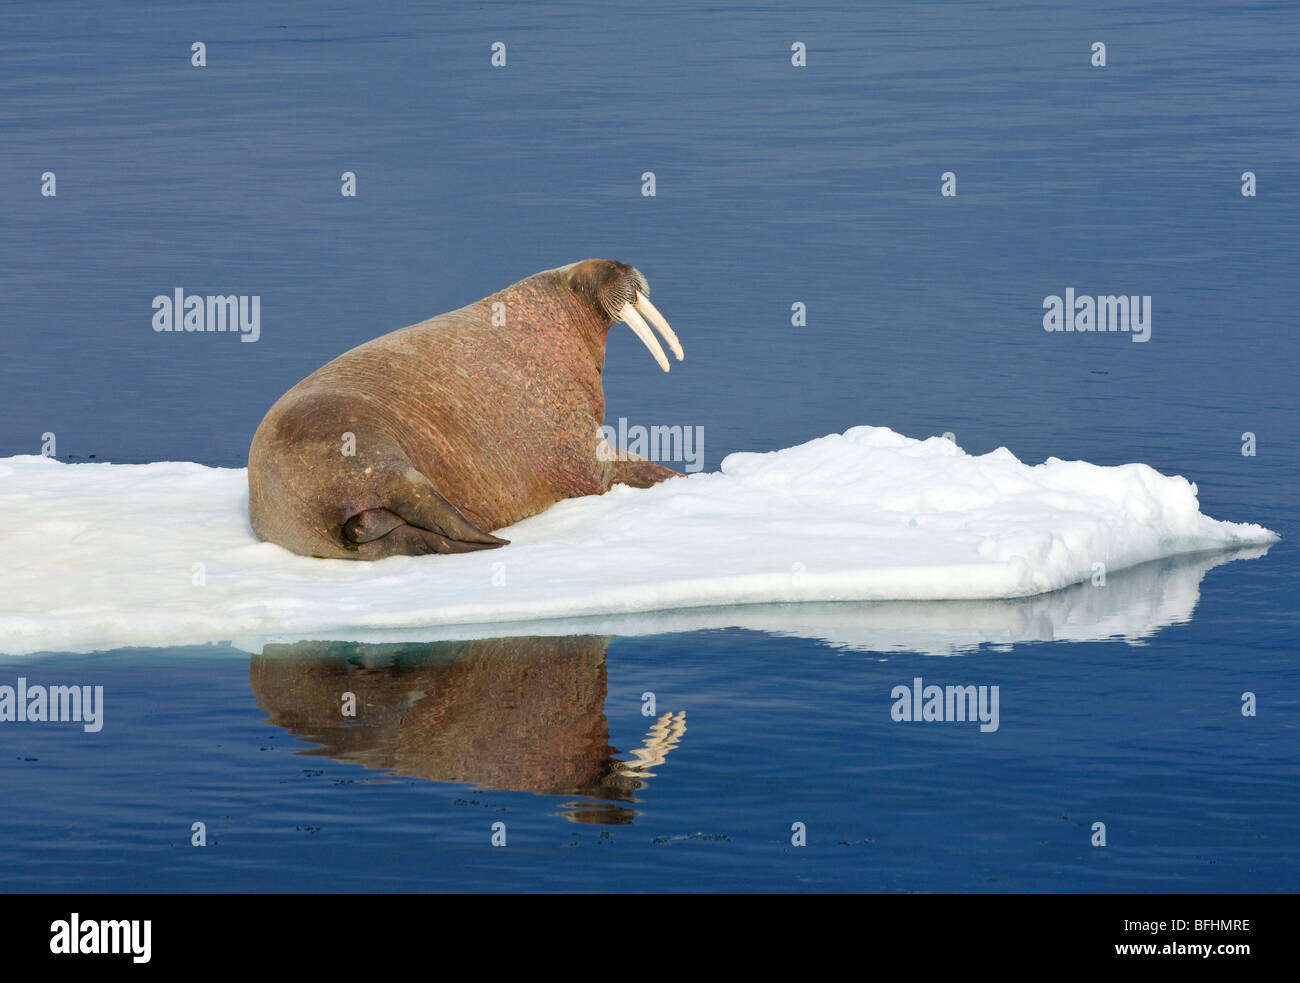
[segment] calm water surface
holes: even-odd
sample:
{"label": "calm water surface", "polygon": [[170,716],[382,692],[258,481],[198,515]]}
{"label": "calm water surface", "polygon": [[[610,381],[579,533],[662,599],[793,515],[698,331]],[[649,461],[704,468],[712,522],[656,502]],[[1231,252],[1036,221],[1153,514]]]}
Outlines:
{"label": "calm water surface", "polygon": [[[1126,643],[1089,606],[974,611],[971,623],[998,625],[944,659],[920,638],[952,614],[934,606],[855,607],[771,618],[769,628],[682,630],[669,619],[560,637],[276,645],[252,655],[216,638],[210,647],[0,658],[0,680],[104,685],[105,728],[0,726],[0,874],[4,890],[507,890],[1288,891],[1300,886],[1300,627],[1296,599],[1298,153],[1300,13],[1291,3],[782,5],[594,7],[572,4],[139,4],[53,3],[0,11],[0,456],[38,452],[43,432],[56,432],[61,459],[241,465],[261,414],[291,384],[354,343],[477,299],[531,273],[592,255],[624,259],[644,270],[691,356],[666,377],[626,331],[612,334],[605,378],[609,421],[704,427],[706,467],[733,451],[775,449],[867,422],[919,437],[950,431],[968,451],[1148,464],[1195,480],[1208,515],[1264,524],[1284,537],[1268,554],[1199,571],[1178,588],[1187,604]],[[151,299],[175,289],[262,296],[262,340],[153,333]],[[1042,299],[1065,292],[1152,295],[1152,340],[1043,332]],[[1000,726],[894,723],[889,692],[912,679],[1000,687]],[[1164,596],[1141,578],[1113,578],[1125,617]],[[342,692],[358,697],[361,724],[338,713]],[[358,198],[338,195],[343,170],[358,174]],[[40,197],[42,172],[57,173],[57,198]],[[939,196],[942,172],[957,174],[958,197]],[[1092,42],[1107,43],[1107,67],[1089,66]],[[189,65],[193,41],[207,43],[207,68]],[[191,823],[206,823],[208,847],[190,847]],[[792,42],[808,45],[807,68],[790,66]],[[496,40],[508,46],[507,68],[488,64]],[[1244,170],[1257,174],[1258,197],[1240,195]],[[642,172],[656,172],[657,196],[641,197]],[[1090,846],[1094,822],[1106,823],[1107,846]],[[805,823],[807,846],[791,846],[792,823]],[[807,305],[807,326],[791,326],[793,303]],[[491,846],[493,823],[505,822],[507,846]]]}

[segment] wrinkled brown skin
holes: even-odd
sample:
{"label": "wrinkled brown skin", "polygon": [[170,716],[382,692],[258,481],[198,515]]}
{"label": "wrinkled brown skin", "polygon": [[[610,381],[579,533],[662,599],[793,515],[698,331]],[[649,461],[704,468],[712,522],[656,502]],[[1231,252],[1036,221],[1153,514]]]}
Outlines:
{"label": "wrinkled brown skin", "polygon": [[[598,458],[598,429],[604,419],[603,370],[606,337],[622,304],[649,287],[633,266],[602,260],[588,260],[534,275],[473,304],[373,339],[339,356],[292,388],[267,413],[253,438],[249,458],[249,517],[256,536],[306,556],[373,560],[395,555],[460,552],[504,546],[507,541],[488,534],[572,497],[604,493],[616,482],[644,488],[678,473],[655,462]],[[494,303],[504,304],[505,326],[492,324]],[[355,456],[343,455],[346,433],[355,434]]]}

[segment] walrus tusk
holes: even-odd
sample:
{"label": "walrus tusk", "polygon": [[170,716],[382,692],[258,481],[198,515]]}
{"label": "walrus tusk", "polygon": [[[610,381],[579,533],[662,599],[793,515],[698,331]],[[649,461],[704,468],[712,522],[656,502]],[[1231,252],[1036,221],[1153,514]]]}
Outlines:
{"label": "walrus tusk", "polygon": [[625,321],[647,348],[665,373],[669,371],[669,363],[661,346],[649,326],[633,307],[630,303],[625,303],[619,313],[619,319]]}
{"label": "walrus tusk", "polygon": [[677,336],[664,317],[642,292],[636,291],[635,306],[638,311],[655,328],[668,344],[678,361],[684,360],[684,351]]}

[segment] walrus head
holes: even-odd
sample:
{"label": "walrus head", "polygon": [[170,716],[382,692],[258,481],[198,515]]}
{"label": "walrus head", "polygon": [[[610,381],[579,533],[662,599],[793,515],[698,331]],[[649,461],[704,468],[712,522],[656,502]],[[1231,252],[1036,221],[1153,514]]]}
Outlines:
{"label": "walrus head", "polygon": [[571,289],[607,317],[611,325],[619,321],[625,322],[643,343],[664,371],[669,371],[669,362],[651,327],[657,330],[679,361],[684,360],[684,352],[679,340],[667,321],[649,299],[650,288],[644,276],[631,265],[609,260],[589,259],[560,268],[557,272],[566,277]]}

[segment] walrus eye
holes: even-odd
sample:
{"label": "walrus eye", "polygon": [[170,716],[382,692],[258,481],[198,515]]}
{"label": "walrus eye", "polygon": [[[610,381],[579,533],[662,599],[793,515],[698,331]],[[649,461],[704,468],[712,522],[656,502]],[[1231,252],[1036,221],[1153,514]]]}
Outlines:
{"label": "walrus eye", "polygon": [[679,340],[664,317],[641,291],[635,293],[635,305],[625,302],[618,314],[618,319],[625,322],[645,345],[665,373],[669,370],[669,363],[661,345],[650,328],[651,323],[667,343],[679,361],[684,360],[684,352]]}

